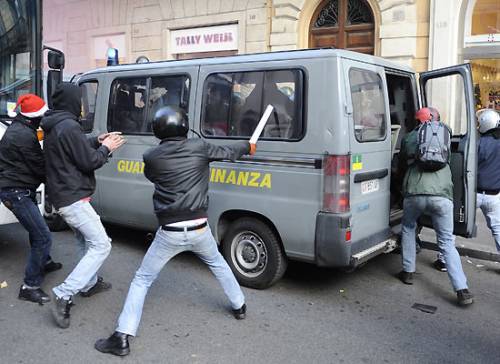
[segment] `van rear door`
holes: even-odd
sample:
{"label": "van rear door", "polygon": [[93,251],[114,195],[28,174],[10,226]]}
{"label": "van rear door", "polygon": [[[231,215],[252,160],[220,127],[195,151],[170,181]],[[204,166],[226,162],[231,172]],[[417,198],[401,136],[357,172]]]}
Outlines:
{"label": "van rear door", "polygon": [[367,249],[387,239],[390,234],[389,222],[390,212],[390,174],[391,152],[391,136],[386,78],[383,67],[343,58],[343,65],[346,88],[346,96],[345,113],[348,123],[350,149],[351,153],[350,194],[352,240],[352,255]]}
{"label": "van rear door", "polygon": [[[442,121],[451,127],[452,133],[452,146],[451,167],[454,186],[454,234],[466,237],[472,237],[475,233],[476,191],[477,157],[477,137],[471,69],[469,64],[464,64],[451,67],[420,73],[420,88],[423,106],[434,106],[440,113]],[[429,221],[423,221],[424,225],[429,225]]]}

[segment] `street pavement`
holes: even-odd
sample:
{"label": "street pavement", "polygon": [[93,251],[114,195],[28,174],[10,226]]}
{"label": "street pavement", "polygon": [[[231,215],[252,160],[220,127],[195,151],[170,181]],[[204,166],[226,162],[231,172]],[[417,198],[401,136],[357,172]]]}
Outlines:
{"label": "street pavement", "polygon": [[[101,272],[105,278],[113,283],[113,290],[89,298],[75,297],[70,329],[58,329],[52,321],[49,307],[21,301],[17,297],[27,251],[27,235],[19,225],[0,227],[0,283],[6,280],[8,287],[0,289],[0,363],[287,363],[500,363],[499,291],[500,264],[464,257],[462,261],[477,302],[467,308],[457,308],[447,275],[436,271],[431,266],[436,253],[425,249],[418,256],[416,281],[413,286],[402,285],[394,276],[400,269],[400,256],[396,254],[380,255],[351,274],[300,263],[291,263],[285,277],[272,287],[261,291],[244,288],[248,306],[247,320],[239,321],[234,319],[221,289],[208,269],[192,255],[184,254],[173,259],[161,274],[148,295],[138,337],[131,339],[131,354],[123,359],[99,353],[93,349],[95,340],[109,335],[113,330],[130,282],[147,248],[143,232],[108,226],[108,231],[113,240],[113,249]],[[46,291],[62,281],[74,265],[75,244],[71,232],[54,233],[53,257],[65,264],[63,270],[48,275],[44,284]],[[414,303],[436,306],[434,315],[411,308]]]}

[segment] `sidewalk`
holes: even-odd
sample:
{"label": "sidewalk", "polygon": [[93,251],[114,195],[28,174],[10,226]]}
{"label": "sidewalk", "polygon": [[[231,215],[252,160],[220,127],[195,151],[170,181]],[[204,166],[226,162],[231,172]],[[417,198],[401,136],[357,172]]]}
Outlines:
{"label": "sidewalk", "polygon": [[[494,240],[490,230],[487,226],[482,212],[478,209],[476,214],[477,236],[471,239],[467,239],[462,237],[456,237],[456,245],[457,249],[461,255],[484,260],[500,262],[500,254],[497,252]],[[437,247],[435,233],[433,229],[424,228],[420,235],[422,242],[422,247],[428,249],[437,251]]]}

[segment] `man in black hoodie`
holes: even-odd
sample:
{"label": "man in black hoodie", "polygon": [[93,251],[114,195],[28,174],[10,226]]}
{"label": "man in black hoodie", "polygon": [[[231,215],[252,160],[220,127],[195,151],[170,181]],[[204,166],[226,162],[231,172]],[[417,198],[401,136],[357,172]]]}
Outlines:
{"label": "man in black hoodie", "polygon": [[0,142],[0,199],[5,206],[10,209],[24,228],[28,231],[31,248],[25,271],[24,283],[21,287],[19,293],[19,299],[42,304],[50,301],[49,296],[40,288],[44,273],[60,269],[63,265],[52,261],[49,254],[52,242],[51,235],[46,223],[37,206],[36,191],[40,184],[45,181],[45,166],[43,153],[37,137],[37,131],[42,117],[48,109],[44,101],[33,93],[20,96],[15,108],[20,107],[20,114],[12,112],[8,114],[14,118]]}
{"label": "man in black hoodie", "polygon": [[79,121],[81,110],[81,90],[76,84],[62,83],[57,86],[52,96],[54,110],[48,111],[40,124],[45,133],[44,149],[46,154],[47,174],[47,189],[52,203],[66,222],[74,231],[78,242],[81,259],[74,269],[63,283],[53,289],[54,301],[52,312],[57,325],[63,328],[69,327],[72,296],[78,293],[86,297],[111,288],[111,284],[103,281],[102,277],[97,277],[97,272],[110,252],[111,244],[99,217],[90,204],[90,199],[96,187],[94,171],[106,163],[110,154],[125,142],[120,136],[115,134],[104,134],[98,137],[87,138]]}

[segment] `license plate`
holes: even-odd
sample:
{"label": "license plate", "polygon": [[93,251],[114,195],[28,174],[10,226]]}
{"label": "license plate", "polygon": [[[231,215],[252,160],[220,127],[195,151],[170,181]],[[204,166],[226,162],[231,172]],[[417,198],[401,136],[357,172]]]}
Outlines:
{"label": "license plate", "polygon": [[372,180],[361,182],[361,193],[364,194],[365,194],[377,191],[379,190],[379,181],[378,179],[374,179]]}

